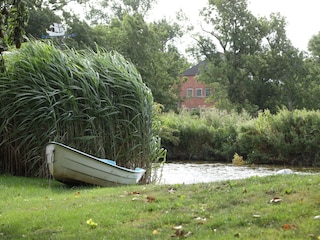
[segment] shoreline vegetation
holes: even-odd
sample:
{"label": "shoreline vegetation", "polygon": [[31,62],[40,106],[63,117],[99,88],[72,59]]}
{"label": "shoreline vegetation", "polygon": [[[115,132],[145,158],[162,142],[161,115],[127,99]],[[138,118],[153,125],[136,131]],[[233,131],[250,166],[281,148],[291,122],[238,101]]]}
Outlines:
{"label": "shoreline vegetation", "polygon": [[125,186],[109,188],[93,187],[75,187],[69,188],[55,181],[48,183],[48,179],[5,176],[0,176],[0,189],[3,194],[0,195],[0,239],[177,239],[181,238],[192,239],[303,239],[320,239],[320,201],[319,194],[320,174],[302,175],[291,174],[262,177],[251,177],[246,179],[186,185],[182,184],[166,185],[145,185]]}
{"label": "shoreline vegetation", "polygon": [[189,112],[183,111],[179,114],[173,113],[164,113],[160,115],[162,130],[160,134],[162,145],[167,151],[167,160],[195,160],[221,162],[230,163],[238,160],[251,164],[273,164],[275,165],[305,167],[309,166],[316,167],[320,167],[320,111],[311,110],[296,110],[290,111],[286,109],[279,110],[276,114],[272,114],[267,110],[259,113],[257,117],[252,117],[246,112],[238,113],[231,111],[224,111],[216,109],[207,109],[207,110],[196,112]]}
{"label": "shoreline vegetation", "polygon": [[[36,41],[23,44],[21,48],[5,56],[7,69],[0,76],[0,160],[0,174],[7,174],[32,177],[34,176],[45,177],[47,173],[46,164],[45,147],[47,143],[53,141],[62,143],[97,157],[110,159],[116,161],[118,165],[133,169],[137,167],[149,170],[152,163],[156,161],[166,153],[160,146],[157,127],[152,120],[155,116],[153,95],[142,79],[134,65],[117,52],[109,52],[101,48],[95,50],[79,51],[72,49],[66,49],[62,50],[51,42],[47,43]],[[149,181],[147,172],[144,181]]]}

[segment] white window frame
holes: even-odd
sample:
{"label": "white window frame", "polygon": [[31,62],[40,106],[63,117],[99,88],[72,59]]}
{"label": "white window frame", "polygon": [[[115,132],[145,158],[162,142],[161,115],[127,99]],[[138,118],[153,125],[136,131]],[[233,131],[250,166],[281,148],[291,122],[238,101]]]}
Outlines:
{"label": "white window frame", "polygon": [[186,93],[186,97],[188,98],[192,98],[194,96],[193,92],[193,88],[187,88]]}
{"label": "white window frame", "polygon": [[211,89],[209,88],[205,88],[205,97],[210,97],[211,93]]}
{"label": "white window frame", "polygon": [[[203,97],[203,89],[201,88],[196,88],[196,97],[200,98]],[[198,94],[199,91],[200,94]]]}

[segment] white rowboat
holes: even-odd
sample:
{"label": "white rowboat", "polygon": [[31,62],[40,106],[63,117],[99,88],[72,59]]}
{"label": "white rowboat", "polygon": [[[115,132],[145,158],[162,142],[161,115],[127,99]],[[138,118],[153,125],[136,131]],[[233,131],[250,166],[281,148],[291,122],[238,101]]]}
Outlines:
{"label": "white rowboat", "polygon": [[60,143],[52,142],[46,146],[46,157],[50,173],[53,177],[56,180],[64,183],[70,185],[89,184],[101,186],[110,186],[130,184],[137,184],[140,180],[146,171],[146,170],[139,168],[133,170],[116,165],[116,162],[110,160],[98,158]]}

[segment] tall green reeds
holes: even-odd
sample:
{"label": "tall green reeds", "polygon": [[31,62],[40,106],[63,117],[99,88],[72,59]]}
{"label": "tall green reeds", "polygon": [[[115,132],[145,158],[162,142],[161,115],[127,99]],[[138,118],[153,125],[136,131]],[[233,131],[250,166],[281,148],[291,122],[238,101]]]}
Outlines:
{"label": "tall green reeds", "polygon": [[113,159],[120,165],[131,168],[139,167],[150,169],[151,163],[165,155],[159,144],[158,131],[153,122],[154,114],[152,93],[142,81],[139,74],[134,66],[117,53],[109,53],[100,49],[96,52],[91,51],[77,52],[70,49],[62,51],[49,44],[38,42],[30,42],[18,51],[12,53],[7,56],[7,71],[0,77],[0,98],[1,102],[0,115],[0,152],[1,156],[0,173],[8,173],[18,175],[31,176],[38,175],[43,177],[46,173],[44,147],[50,141],[58,141],[99,157]]}

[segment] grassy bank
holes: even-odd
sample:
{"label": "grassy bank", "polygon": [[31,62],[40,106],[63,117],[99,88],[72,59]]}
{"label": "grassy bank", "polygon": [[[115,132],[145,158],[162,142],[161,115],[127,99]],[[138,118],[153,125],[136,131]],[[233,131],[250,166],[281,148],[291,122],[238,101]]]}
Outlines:
{"label": "grassy bank", "polygon": [[279,175],[260,178],[256,177],[242,180],[191,185],[145,185],[108,188],[88,187],[68,188],[53,180],[49,186],[47,180],[0,176],[0,239],[169,239],[176,237],[191,239],[231,239],[237,237],[244,239],[320,239],[320,196],[319,192],[320,182],[320,175]]}

